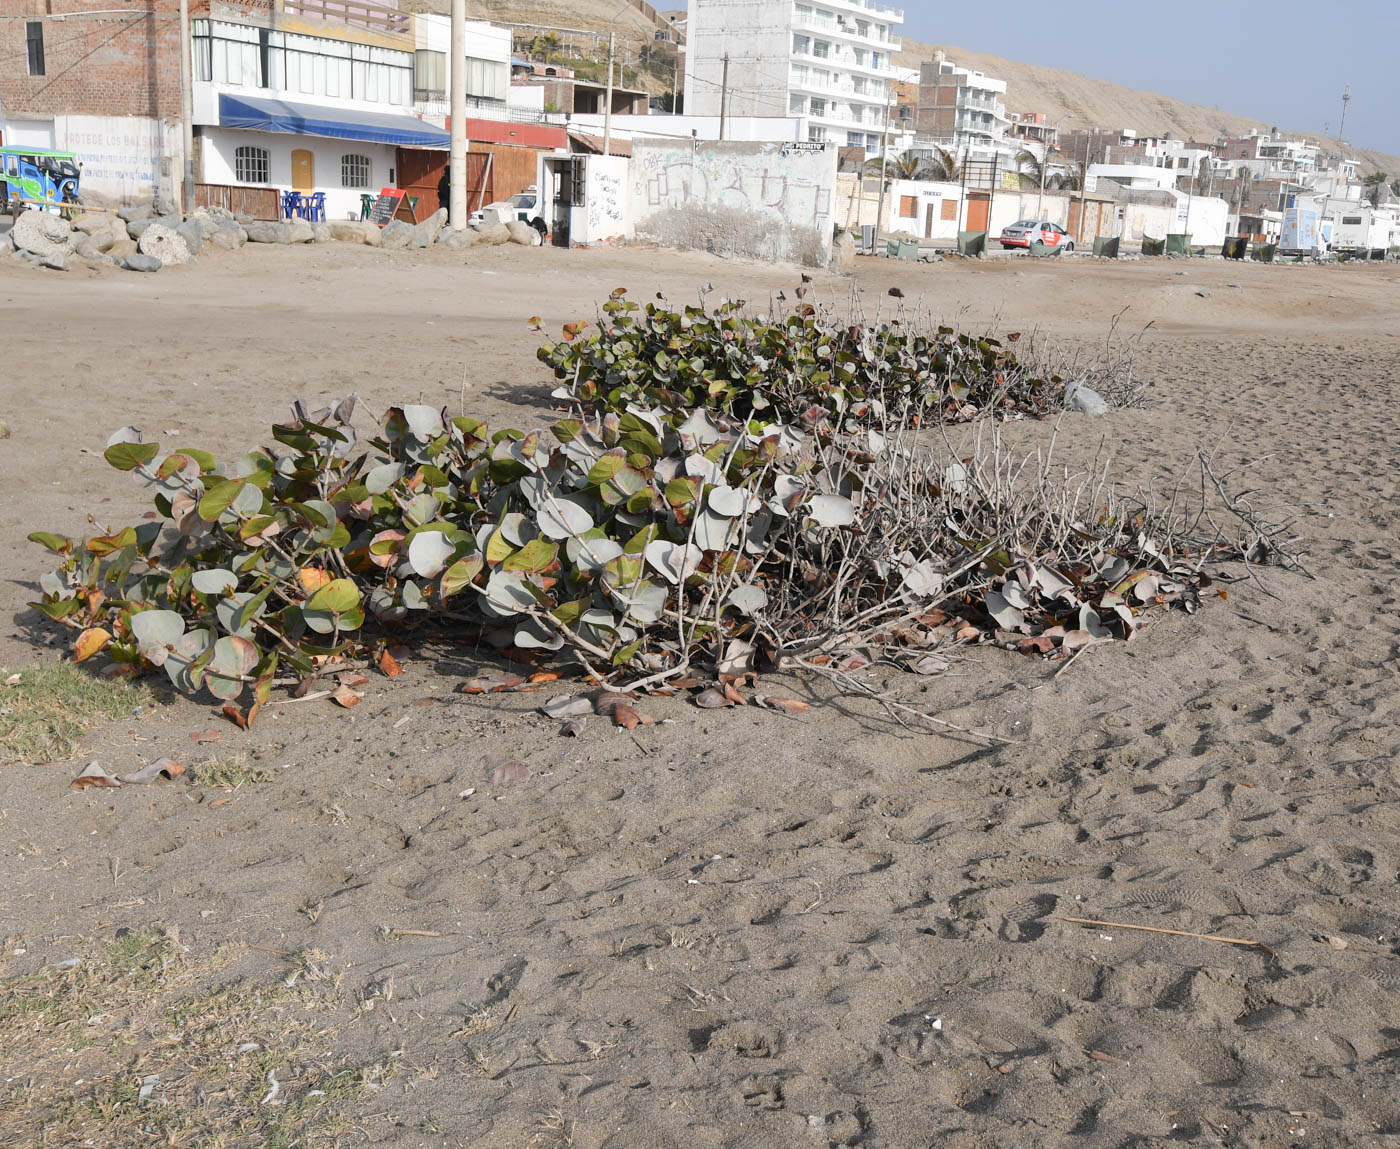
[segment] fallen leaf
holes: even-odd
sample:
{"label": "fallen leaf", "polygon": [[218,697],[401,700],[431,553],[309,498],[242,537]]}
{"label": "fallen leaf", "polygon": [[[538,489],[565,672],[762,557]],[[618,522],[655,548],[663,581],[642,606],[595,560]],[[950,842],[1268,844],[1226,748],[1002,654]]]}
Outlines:
{"label": "fallen leaf", "polygon": [[186,773],[183,765],[167,757],[163,757],[130,774],[123,776],[120,781],[127,784],[146,784],[162,779],[173,780]]}
{"label": "fallen leaf", "polygon": [[361,673],[353,672],[339,674],[340,684],[346,687],[355,688],[365,686],[369,681],[368,677]]}
{"label": "fallen leaf", "polygon": [[976,627],[970,624],[964,623],[957,631],[955,636],[957,640],[965,642],[972,642],[977,640],[980,636],[980,630]]}
{"label": "fallen leaf", "polygon": [[410,705],[417,708],[444,704],[448,699],[437,696],[427,696],[417,700]]}
{"label": "fallen leaf", "polygon": [[222,734],[218,731],[213,729],[207,729],[207,730],[192,732],[189,736],[191,740],[197,743],[211,743],[221,741]]}
{"label": "fallen leaf", "polygon": [[1099,1050],[1092,1049],[1087,1051],[1087,1055],[1090,1059],[1114,1065],[1123,1066],[1129,1063]]}
{"label": "fallen leaf", "polygon": [[19,684],[22,677],[20,674],[16,673],[11,675],[6,678],[5,683],[6,686],[14,686]]}
{"label": "fallen leaf", "polygon": [[560,677],[559,671],[552,671],[543,670],[532,673],[529,677],[529,682],[536,685],[558,681]]}
{"label": "fallen leaf", "polygon": [[134,680],[140,672],[136,665],[129,663],[110,663],[101,669],[99,673],[101,678],[108,679]]}
{"label": "fallen leaf", "polygon": [[1021,639],[1018,645],[1019,651],[1024,654],[1031,654],[1035,653],[1046,654],[1054,650],[1055,646],[1053,639],[1044,635]]}
{"label": "fallen leaf", "polygon": [[312,594],[334,580],[333,576],[328,572],[322,569],[314,567],[304,567],[298,573],[299,580],[308,595]]}
{"label": "fallen leaf", "polygon": [[747,699],[738,691],[734,685],[729,682],[725,682],[722,687],[724,696],[736,705],[743,705],[747,704]]}
{"label": "fallen leaf", "polygon": [[364,695],[342,684],[330,696],[334,702],[345,708],[351,708],[359,704]]}
{"label": "fallen leaf", "polygon": [[110,788],[119,788],[122,784],[122,780],[109,774],[99,762],[93,761],[88,764],[70,784],[72,789],[83,789],[91,787]]}
{"label": "fallen leaf", "polygon": [[594,707],[597,714],[611,717],[615,725],[632,732],[643,721],[641,716],[636,710],[630,696],[616,692],[605,691],[595,700]]}
{"label": "fallen leaf", "polygon": [[247,730],[248,721],[241,708],[233,703],[225,703],[221,709],[222,714],[240,729]]}
{"label": "fallen leaf", "polygon": [[585,719],[579,718],[564,723],[560,731],[561,736],[570,737],[579,737],[583,734]]}
{"label": "fallen leaf", "polygon": [[459,685],[458,691],[467,694],[478,694],[496,692],[514,689],[526,681],[523,676],[512,674],[492,674],[471,679]]}
{"label": "fallen leaf", "polygon": [[754,700],[760,705],[779,710],[794,716],[808,712],[811,704],[797,699],[757,695]]}
{"label": "fallen leaf", "polygon": [[379,655],[378,664],[381,672],[390,677],[395,677],[404,673],[400,663],[387,649]]}
{"label": "fallen leaf", "polygon": [[494,768],[487,777],[487,784],[495,786],[509,782],[526,780],[532,775],[527,765],[513,759]]}
{"label": "fallen leaf", "polygon": [[594,712],[594,703],[584,696],[560,695],[551,699],[541,707],[542,712],[549,717],[558,719],[590,714]]}
{"label": "fallen leaf", "polygon": [[913,664],[911,669],[916,673],[922,675],[931,675],[941,673],[948,670],[952,665],[949,660],[938,655],[930,654],[922,657]]}
{"label": "fallen leaf", "polygon": [[1338,936],[1322,934],[1318,936],[1320,940],[1324,941],[1332,948],[1338,950],[1344,950],[1348,948],[1350,943],[1345,939]]}
{"label": "fallen leaf", "polygon": [[710,687],[695,696],[694,701],[699,708],[722,708],[732,706],[733,702],[719,687]]}

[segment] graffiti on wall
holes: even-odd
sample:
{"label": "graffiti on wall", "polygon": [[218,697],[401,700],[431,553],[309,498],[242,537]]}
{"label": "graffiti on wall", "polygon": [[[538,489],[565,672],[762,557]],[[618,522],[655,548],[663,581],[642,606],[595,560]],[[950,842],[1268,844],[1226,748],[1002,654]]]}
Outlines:
{"label": "graffiti on wall", "polygon": [[792,225],[818,228],[831,225],[834,187],[831,181],[803,171],[809,153],[727,155],[698,148],[643,150],[636,158],[644,185],[645,205],[652,210],[696,206],[756,211],[776,216]]}
{"label": "graffiti on wall", "polygon": [[67,116],[55,120],[55,146],[75,153],[82,166],[82,194],[97,200],[118,201],[152,196],[157,188],[168,181],[170,161],[176,141],[167,137],[168,128],[160,120],[142,117],[113,117]]}
{"label": "graffiti on wall", "polygon": [[625,230],[625,196],[624,179],[621,171],[609,171],[596,164],[590,168],[587,195],[587,233],[590,240],[621,235]]}

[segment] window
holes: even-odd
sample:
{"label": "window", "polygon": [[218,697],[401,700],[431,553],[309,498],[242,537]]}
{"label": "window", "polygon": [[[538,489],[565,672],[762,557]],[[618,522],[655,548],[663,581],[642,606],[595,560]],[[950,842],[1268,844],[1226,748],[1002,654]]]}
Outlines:
{"label": "window", "polygon": [[818,126],[813,126],[809,128],[809,141],[816,142],[822,142],[826,140],[826,128]]}
{"label": "window", "polygon": [[806,110],[806,101],[805,97],[798,95],[790,95],[789,109],[791,114],[805,114]]}
{"label": "window", "polygon": [[254,146],[240,146],[235,149],[235,180],[241,183],[266,184],[270,182],[269,173],[269,153],[267,149]]}
{"label": "window", "polygon": [[507,101],[509,85],[509,64],[502,62],[469,57],[466,61],[466,91],[468,96],[503,102]]}
{"label": "window", "polygon": [[341,156],[341,185],[345,188],[367,188],[371,186],[371,177],[372,165],[369,157],[357,154],[346,154]]}
{"label": "window", "polygon": [[861,20],[856,20],[856,33],[862,37],[869,37],[870,33],[870,25],[869,21]]}
{"label": "window", "polygon": [[880,53],[871,52],[870,65],[873,70],[880,70],[882,66],[882,60],[883,58]]}
{"label": "window", "polygon": [[853,52],[854,62],[856,66],[865,67],[865,51],[860,49],[855,49]]}
{"label": "window", "polygon": [[804,86],[808,84],[808,69],[806,65],[793,65],[791,68],[791,83],[800,86]]}
{"label": "window", "polygon": [[917,218],[917,207],[918,201],[916,196],[900,196],[900,209],[899,214],[901,218]]}
{"label": "window", "polygon": [[827,101],[822,98],[814,98],[810,99],[810,114],[813,116],[825,116],[827,109]]}
{"label": "window", "polygon": [[812,45],[812,55],[818,58],[828,58],[830,53],[830,45],[827,41],[815,40]]}
{"label": "window", "polygon": [[42,21],[28,21],[26,25],[26,37],[28,68],[28,75],[33,76],[45,76],[45,65]]}
{"label": "window", "polygon": [[446,67],[446,53],[427,50],[417,50],[414,55],[414,79],[415,99],[424,101],[443,100],[447,90]]}
{"label": "window", "polygon": [[811,43],[810,37],[799,35],[794,35],[793,38],[792,50],[794,54],[799,54],[804,55],[809,54]]}
{"label": "window", "polygon": [[942,200],[941,205],[941,213],[940,218],[945,221],[956,220],[958,213],[958,201],[950,198]]}
{"label": "window", "polygon": [[1343,216],[1341,221],[1343,226],[1358,226],[1362,224],[1363,220],[1361,216]]}

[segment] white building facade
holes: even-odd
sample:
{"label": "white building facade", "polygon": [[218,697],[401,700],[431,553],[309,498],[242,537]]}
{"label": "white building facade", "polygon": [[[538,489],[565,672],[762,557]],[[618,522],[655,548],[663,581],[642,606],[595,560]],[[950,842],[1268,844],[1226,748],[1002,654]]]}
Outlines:
{"label": "white building facade", "polygon": [[878,152],[887,133],[896,149],[906,136],[893,110],[895,70],[891,58],[899,50],[904,11],[869,0],[692,0],[689,11],[685,103],[687,114],[709,117],[804,117],[809,140]]}

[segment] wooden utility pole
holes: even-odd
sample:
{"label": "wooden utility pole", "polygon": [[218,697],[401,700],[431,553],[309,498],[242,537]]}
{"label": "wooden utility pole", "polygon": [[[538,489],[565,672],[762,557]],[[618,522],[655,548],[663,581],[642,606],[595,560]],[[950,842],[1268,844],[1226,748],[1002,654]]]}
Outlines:
{"label": "wooden utility pole", "polygon": [[723,57],[720,112],[719,137],[721,141],[725,140],[728,100],[728,86],[729,56],[727,52]]}
{"label": "wooden utility pole", "polygon": [[450,67],[449,78],[451,119],[450,128],[449,175],[449,222],[452,230],[463,231],[467,226],[466,147],[466,39],[465,34],[466,0],[452,0],[451,8]]}
{"label": "wooden utility pole", "polygon": [[887,93],[884,130],[882,135],[880,189],[877,211],[876,232],[876,242],[878,246],[880,229],[884,226],[884,214],[886,198],[888,154],[888,141],[890,125],[890,99]]}

